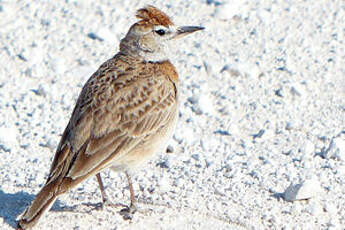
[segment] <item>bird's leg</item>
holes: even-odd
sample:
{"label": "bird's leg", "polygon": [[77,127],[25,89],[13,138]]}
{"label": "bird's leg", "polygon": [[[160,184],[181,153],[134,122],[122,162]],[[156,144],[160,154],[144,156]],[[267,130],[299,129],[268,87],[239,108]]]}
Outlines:
{"label": "bird's leg", "polygon": [[104,205],[108,200],[106,195],[104,186],[99,172],[98,174],[97,172],[96,177],[101,191],[102,201]]}
{"label": "bird's leg", "polygon": [[124,219],[132,219],[132,215],[136,212],[137,209],[135,203],[136,205],[136,200],[135,198],[134,191],[130,175],[129,174],[126,170],[125,173],[125,174],[127,178],[129,186],[130,196],[131,203],[130,206],[124,209],[122,209],[120,213],[122,214]]}
{"label": "bird's leg", "polygon": [[130,208],[132,209],[136,209],[135,202],[136,204],[136,201],[133,187],[131,178],[129,174],[127,173],[129,172],[125,172],[128,182],[129,186],[130,196],[131,203]]}
{"label": "bird's leg", "polygon": [[[101,210],[107,205],[109,205],[108,203],[108,199],[106,193],[105,194],[105,189],[102,181],[100,173],[97,173],[96,176],[100,189],[101,190],[102,202],[97,204],[92,210],[98,210],[102,209]],[[87,204],[93,206],[95,205]]]}
{"label": "bird's leg", "polygon": [[102,209],[106,206],[115,207],[126,207],[126,205],[120,204],[114,204],[109,201],[107,196],[105,190],[101,177],[100,173],[97,173],[96,176],[101,192],[102,199],[102,203],[94,209]]}

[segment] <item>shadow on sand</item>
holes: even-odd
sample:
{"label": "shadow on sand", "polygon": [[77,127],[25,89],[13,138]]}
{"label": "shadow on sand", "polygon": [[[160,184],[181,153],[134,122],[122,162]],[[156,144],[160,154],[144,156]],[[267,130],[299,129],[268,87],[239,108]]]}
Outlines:
{"label": "shadow on sand", "polygon": [[[14,228],[16,228],[17,222],[16,220],[18,216],[19,215],[23,212],[28,205],[30,205],[35,196],[26,192],[18,192],[13,194],[9,193],[6,193],[1,190],[0,191],[0,218],[3,218],[3,221],[8,224]],[[57,200],[51,209],[51,211],[65,211],[66,209],[65,205],[63,204],[58,200]],[[69,207],[69,209],[73,209],[73,207]]]}
{"label": "shadow on sand", "polygon": [[[5,193],[4,191],[0,189],[0,218],[3,218],[4,222],[16,229],[17,225],[17,219],[20,214],[29,206],[35,197],[35,195],[24,192],[18,192],[13,194],[9,193]],[[58,212],[88,213],[89,214],[93,210],[102,210],[102,203],[93,203],[87,202],[76,205],[69,206],[63,203],[58,200],[56,200],[52,207],[49,211]],[[117,207],[127,207],[126,205],[118,203],[110,206]],[[121,214],[122,210],[118,212],[125,218],[126,217]]]}
{"label": "shadow on sand", "polygon": [[29,194],[25,192],[19,192],[12,194],[10,193],[6,193],[1,190],[0,191],[0,217],[4,219],[2,220],[14,228],[16,227],[16,220],[17,216],[21,214],[29,203],[34,199],[34,195]]}

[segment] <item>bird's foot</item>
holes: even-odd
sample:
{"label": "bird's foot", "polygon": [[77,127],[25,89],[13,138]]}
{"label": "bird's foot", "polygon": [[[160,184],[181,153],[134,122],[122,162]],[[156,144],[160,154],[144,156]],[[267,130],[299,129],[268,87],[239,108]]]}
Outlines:
{"label": "bird's foot", "polygon": [[104,209],[104,203],[102,202],[98,202],[100,203],[85,203],[81,204],[84,205],[88,207],[91,207],[90,211],[89,209],[90,213],[92,211],[100,211]]}
{"label": "bird's foot", "polygon": [[127,206],[120,211],[120,214],[123,216],[124,220],[131,220],[133,218],[133,214],[137,211],[137,207],[133,204],[129,205],[131,206]]}
{"label": "bird's foot", "polygon": [[125,208],[127,207],[127,205],[120,203],[113,203],[107,200],[102,202],[104,208],[105,207],[109,207],[116,208],[120,207]]}
{"label": "bird's foot", "polygon": [[90,204],[92,203],[88,203],[84,204],[86,203],[83,204],[92,208],[91,209],[90,211],[101,211],[105,209],[107,207],[117,208],[119,207],[126,208],[127,206],[125,204],[117,203],[114,204],[107,200],[105,200],[105,201],[94,204],[95,203]]}

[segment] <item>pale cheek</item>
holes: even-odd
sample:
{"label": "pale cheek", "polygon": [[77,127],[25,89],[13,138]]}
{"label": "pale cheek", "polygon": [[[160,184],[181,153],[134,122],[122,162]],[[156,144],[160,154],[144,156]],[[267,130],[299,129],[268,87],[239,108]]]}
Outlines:
{"label": "pale cheek", "polygon": [[142,47],[146,49],[152,50],[153,51],[159,49],[159,47],[155,40],[150,36],[146,36],[142,37],[139,41],[139,42],[141,46]]}
{"label": "pale cheek", "polygon": [[165,49],[165,52],[168,53],[173,50],[174,47],[176,47],[176,41],[174,40],[167,40],[169,41],[165,41],[165,47],[164,45]]}

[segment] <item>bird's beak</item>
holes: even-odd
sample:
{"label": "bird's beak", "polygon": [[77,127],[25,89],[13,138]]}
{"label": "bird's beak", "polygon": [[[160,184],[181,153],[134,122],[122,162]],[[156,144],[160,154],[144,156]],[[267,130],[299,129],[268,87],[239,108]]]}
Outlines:
{"label": "bird's beak", "polygon": [[175,38],[179,38],[189,34],[200,30],[204,30],[205,29],[204,27],[196,26],[181,26],[183,27],[178,27],[176,32],[176,36],[173,37]]}

